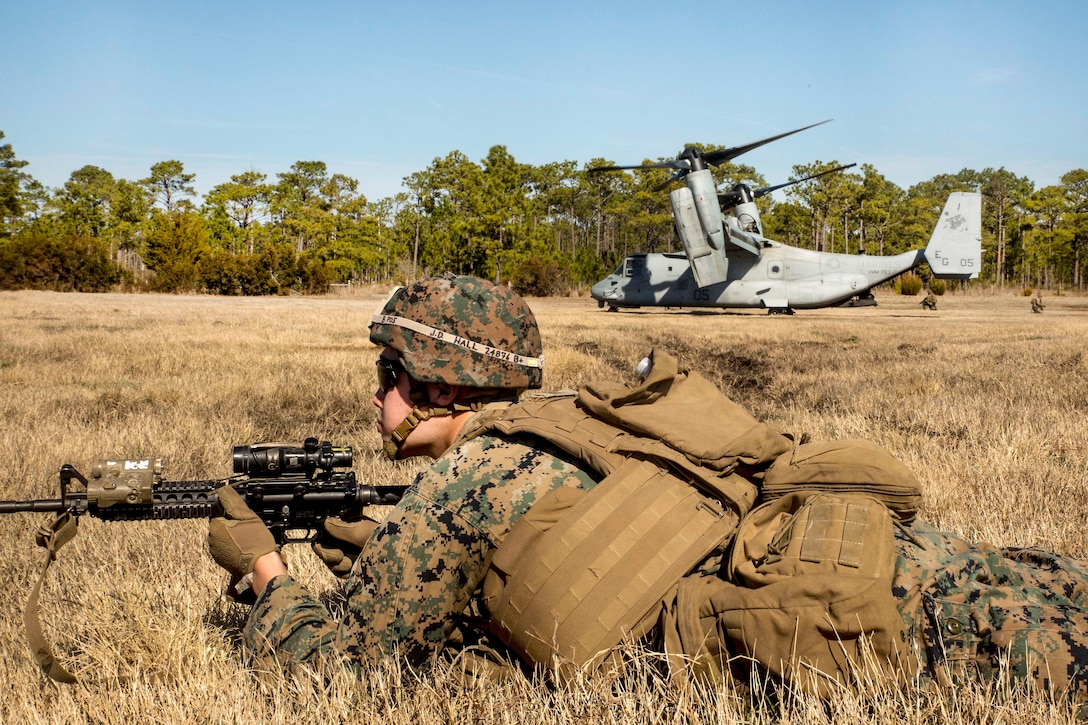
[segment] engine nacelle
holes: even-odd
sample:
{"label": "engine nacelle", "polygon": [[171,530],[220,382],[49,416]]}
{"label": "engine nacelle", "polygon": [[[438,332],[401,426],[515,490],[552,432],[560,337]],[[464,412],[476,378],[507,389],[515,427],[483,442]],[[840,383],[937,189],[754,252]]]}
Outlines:
{"label": "engine nacelle", "polygon": [[[683,245],[697,285],[701,288],[727,280],[727,260],[720,241],[717,248],[712,247],[710,241],[711,237],[706,233],[691,188],[682,187],[670,193],[670,201],[673,209],[677,232]],[[722,235],[721,222],[721,215],[718,211],[718,234]],[[716,195],[714,199],[716,205]]]}
{"label": "engine nacelle", "polygon": [[754,201],[747,201],[737,205],[734,209],[734,214],[737,219],[738,228],[742,231],[748,233],[763,236],[760,213],[756,204]]}
{"label": "engine nacelle", "polygon": [[689,173],[685,178],[685,182],[692,195],[695,207],[709,245],[716,250],[723,250],[725,241],[723,226],[723,219],[718,200],[717,192],[711,171],[707,169],[701,169]]}

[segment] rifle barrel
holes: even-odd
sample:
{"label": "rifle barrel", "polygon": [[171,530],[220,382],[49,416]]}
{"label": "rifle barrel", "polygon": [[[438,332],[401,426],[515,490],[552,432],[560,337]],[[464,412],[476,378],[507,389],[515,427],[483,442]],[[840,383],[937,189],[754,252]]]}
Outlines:
{"label": "rifle barrel", "polygon": [[68,505],[63,499],[46,499],[41,500],[13,501],[15,500],[0,501],[0,514],[20,512],[56,512],[65,510]]}

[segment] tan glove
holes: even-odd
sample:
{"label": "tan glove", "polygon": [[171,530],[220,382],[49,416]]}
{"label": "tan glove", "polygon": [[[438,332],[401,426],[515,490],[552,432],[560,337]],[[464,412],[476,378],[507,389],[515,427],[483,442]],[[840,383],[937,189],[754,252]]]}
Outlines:
{"label": "tan glove", "polygon": [[324,520],[323,530],[318,533],[317,541],[312,544],[312,549],[336,576],[342,578],[347,576],[359,554],[377,527],[379,522],[364,517],[356,521],[347,521],[333,516]]}
{"label": "tan glove", "polygon": [[211,556],[220,566],[232,574],[232,582],[252,573],[254,564],[261,556],[279,550],[272,534],[264,523],[246,504],[243,498],[231,486],[225,486],[216,491],[225,516],[209,519],[208,545]]}

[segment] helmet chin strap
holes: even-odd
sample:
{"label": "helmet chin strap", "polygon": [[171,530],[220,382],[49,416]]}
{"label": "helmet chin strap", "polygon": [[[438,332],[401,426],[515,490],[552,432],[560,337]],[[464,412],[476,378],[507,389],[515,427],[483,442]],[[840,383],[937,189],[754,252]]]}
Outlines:
{"label": "helmet chin strap", "polygon": [[421,408],[423,396],[416,394],[414,390],[411,396],[414,406],[412,410],[398,426],[392,431],[391,440],[383,442],[383,451],[390,460],[397,460],[399,451],[409,434],[419,425],[430,418],[448,416],[461,412],[472,411],[478,411],[497,398],[475,399],[464,402],[456,402],[446,406],[427,405],[425,410]]}

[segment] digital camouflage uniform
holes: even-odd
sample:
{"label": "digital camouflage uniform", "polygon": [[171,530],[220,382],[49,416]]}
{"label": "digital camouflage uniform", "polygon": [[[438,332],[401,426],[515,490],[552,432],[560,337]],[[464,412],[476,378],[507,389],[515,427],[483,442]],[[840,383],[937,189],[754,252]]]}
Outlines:
{"label": "digital camouflage uniform", "polygon": [[592,489],[597,475],[572,463],[548,446],[526,444],[483,435],[456,446],[420,476],[362,552],[348,580],[346,612],[340,622],[332,619],[327,609],[290,576],[279,576],[268,585],[252,611],[244,636],[258,668],[271,667],[276,660],[316,664],[337,652],[354,662],[372,662],[395,651],[413,664],[421,664],[441,648],[484,577],[491,557],[512,526],[545,493],[562,486]]}
{"label": "digital camouflage uniform", "polygon": [[908,635],[927,662],[929,674],[940,684],[951,684],[968,679],[997,677],[1005,666],[1013,679],[1032,680],[1043,691],[1070,689],[1082,701],[1088,694],[1088,562],[1059,556],[1037,549],[994,548],[986,544],[972,544],[953,534],[940,532],[918,521],[909,528],[910,536],[898,531],[896,572],[893,589]]}

